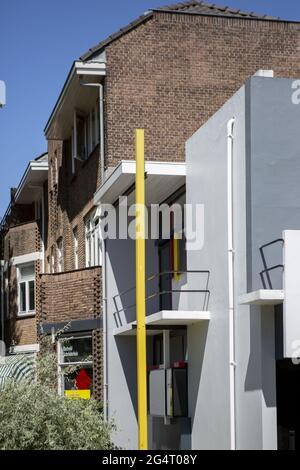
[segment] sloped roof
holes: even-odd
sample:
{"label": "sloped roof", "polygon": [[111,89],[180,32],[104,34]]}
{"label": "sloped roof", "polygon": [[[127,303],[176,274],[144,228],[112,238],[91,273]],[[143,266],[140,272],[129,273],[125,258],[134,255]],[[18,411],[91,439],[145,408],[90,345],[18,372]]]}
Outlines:
{"label": "sloped roof", "polygon": [[190,1],[183,2],[168,6],[160,8],[153,11],[163,11],[183,13],[196,14],[200,15],[223,16],[237,18],[257,19],[266,20],[280,20],[280,18],[271,16],[258,14],[253,12],[245,12],[239,9],[235,9],[225,6],[220,6],[212,3],[208,3],[200,1],[194,0],[188,0]]}
{"label": "sloped roof", "polygon": [[111,43],[117,39],[146,21],[151,18],[154,12],[164,12],[186,14],[190,14],[206,16],[214,16],[262,20],[276,21],[280,21],[280,18],[266,15],[257,14],[253,12],[245,12],[241,10],[228,7],[224,7],[213,4],[195,0],[191,0],[179,3],[155,9],[150,10],[126,26],[91,48],[79,58],[83,61],[87,60],[96,53],[102,50]]}

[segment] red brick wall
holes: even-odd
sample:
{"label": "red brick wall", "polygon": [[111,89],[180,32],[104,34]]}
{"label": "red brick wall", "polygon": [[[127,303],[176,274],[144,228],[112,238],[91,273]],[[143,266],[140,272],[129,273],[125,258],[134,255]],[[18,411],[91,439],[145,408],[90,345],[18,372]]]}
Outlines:
{"label": "red brick wall", "polygon": [[[48,141],[49,165],[49,190],[48,194],[49,202],[49,227],[47,244],[46,249],[46,258],[50,256],[52,246],[56,257],[56,252],[57,240],[62,237],[63,241],[64,255],[64,270],[69,271],[75,269],[74,252],[73,230],[76,226],[78,231],[79,253],[79,268],[85,268],[86,263],[85,256],[85,225],[84,220],[93,207],[93,197],[100,183],[99,147],[96,147],[94,151],[85,162],[75,161],[76,170],[74,175],[72,171],[71,146],[70,142],[52,141]],[[58,159],[58,177],[56,178],[57,184],[55,184],[55,179],[53,167],[55,167],[55,159]]]}
{"label": "red brick wall", "polygon": [[245,80],[259,69],[273,69],[277,77],[300,77],[300,25],[265,21],[206,17],[196,15],[161,13],[157,13],[148,21],[112,43],[106,50],[107,60],[107,73],[105,90],[106,166],[114,166],[122,159],[134,159],[134,128],[139,127],[145,128],[146,148],[146,159],[151,160],[184,160],[184,145],[187,139],[241,87]]}
{"label": "red brick wall", "polygon": [[[18,345],[35,344],[37,341],[37,332],[36,317],[34,314],[29,316],[18,316],[18,294],[17,271],[17,267],[9,265],[7,271],[9,295],[9,308],[8,315],[5,311],[5,341],[7,346]],[[35,270],[37,274],[40,269],[40,261],[35,261]],[[38,307],[37,305],[38,289],[36,285],[36,312]]]}
{"label": "red brick wall", "polygon": [[[11,264],[11,258],[20,256],[39,251],[41,242],[39,226],[37,222],[30,222],[10,227],[4,237],[4,258],[8,263],[8,267],[6,273],[6,277],[8,281],[8,312],[5,312],[6,319],[5,324],[5,339],[7,346],[18,345],[33,344],[37,342],[37,336],[36,317],[33,315],[29,317],[18,316],[18,295],[17,272],[17,267]],[[40,270],[40,260],[35,263],[36,278]],[[36,284],[36,301],[38,297],[38,287]]]}
{"label": "red brick wall", "polygon": [[37,344],[37,335],[36,320],[34,316],[31,317],[23,318],[15,318],[12,320],[6,322],[6,342],[7,346],[35,344]]}
{"label": "red brick wall", "polygon": [[45,322],[67,322],[71,320],[80,320],[90,318],[95,318],[100,316],[102,308],[101,268],[86,268],[88,269],[51,275],[43,274],[40,278],[40,321]]}
{"label": "red brick wall", "polygon": [[30,222],[24,224],[18,225],[9,229],[5,237],[5,259],[7,260],[13,257],[19,256],[39,251],[40,249],[40,234],[37,222]]}

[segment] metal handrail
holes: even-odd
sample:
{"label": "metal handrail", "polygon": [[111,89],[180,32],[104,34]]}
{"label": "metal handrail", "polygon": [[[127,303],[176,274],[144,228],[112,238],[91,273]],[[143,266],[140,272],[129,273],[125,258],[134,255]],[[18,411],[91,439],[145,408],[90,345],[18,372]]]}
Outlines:
{"label": "metal handrail", "polygon": [[[205,294],[203,309],[206,310],[208,309],[209,300],[210,296],[210,291],[208,288],[210,276],[210,271],[206,270],[188,270],[184,271],[180,270],[174,271],[167,271],[159,273],[152,275],[145,280],[148,282],[166,275],[181,274],[207,274],[206,289],[177,289],[165,290],[153,293],[146,297],[146,302],[162,295],[176,293],[201,293]],[[120,309],[117,307],[116,302],[117,297],[122,298],[120,297],[124,295],[135,290],[136,288],[134,285],[133,287],[123,291],[120,293],[113,296],[113,300],[116,308],[116,310],[113,314],[114,316],[120,314],[120,313],[135,307],[136,305],[135,303]]]}
{"label": "metal handrail", "polygon": [[259,248],[261,256],[263,262],[264,270],[260,272],[260,276],[264,289],[267,289],[267,285],[265,279],[265,273],[266,275],[268,284],[270,289],[273,289],[272,282],[270,277],[269,272],[280,268],[284,269],[284,265],[283,264],[279,264],[272,266],[268,268],[266,260],[264,253],[264,249],[267,247],[271,246],[278,243],[284,243],[284,239],[280,238],[277,239],[272,241],[268,243],[263,245]]}

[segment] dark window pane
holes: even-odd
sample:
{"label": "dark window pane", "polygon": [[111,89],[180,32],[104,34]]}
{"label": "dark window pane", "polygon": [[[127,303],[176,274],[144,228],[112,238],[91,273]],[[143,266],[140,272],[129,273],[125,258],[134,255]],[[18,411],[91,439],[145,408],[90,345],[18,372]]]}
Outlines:
{"label": "dark window pane", "polygon": [[20,312],[25,312],[26,310],[26,284],[27,283],[23,282],[21,283],[20,284]]}
{"label": "dark window pane", "polygon": [[91,336],[86,338],[71,338],[73,339],[63,341],[62,346],[62,351],[63,355],[62,362],[67,363],[72,362],[91,361],[92,353],[92,340]]}
{"label": "dark window pane", "polygon": [[30,311],[34,311],[35,309],[35,283],[34,281],[30,281],[29,284],[29,309]]}
{"label": "dark window pane", "polygon": [[86,155],[85,146],[85,121],[83,117],[77,115],[77,156],[82,159],[85,159]]}

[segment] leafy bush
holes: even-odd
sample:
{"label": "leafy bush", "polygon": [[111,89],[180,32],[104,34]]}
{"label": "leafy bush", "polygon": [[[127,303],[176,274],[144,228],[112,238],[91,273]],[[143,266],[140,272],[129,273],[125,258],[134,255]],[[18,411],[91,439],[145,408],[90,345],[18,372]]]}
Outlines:
{"label": "leafy bush", "polygon": [[29,383],[25,381],[8,383],[0,393],[0,450],[15,450],[19,449],[30,450],[89,450],[112,449],[111,434],[114,428],[113,424],[104,421],[100,405],[96,400],[68,399],[58,395],[56,386],[53,386],[53,371],[56,364],[56,354],[45,352],[37,362],[37,378]]}

